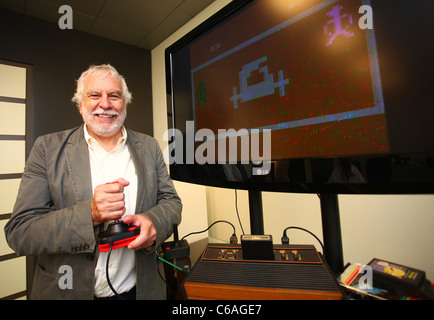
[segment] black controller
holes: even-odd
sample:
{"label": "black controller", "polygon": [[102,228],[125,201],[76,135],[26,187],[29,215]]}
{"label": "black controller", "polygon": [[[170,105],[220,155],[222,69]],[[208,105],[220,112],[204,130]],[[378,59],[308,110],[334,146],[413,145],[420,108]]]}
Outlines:
{"label": "black controller", "polygon": [[185,257],[189,257],[190,252],[190,248],[188,243],[187,240],[179,240],[177,225],[175,224],[173,225],[174,235],[174,241],[170,242],[166,242],[162,244],[162,249],[164,253],[164,257],[169,260],[171,259]]}

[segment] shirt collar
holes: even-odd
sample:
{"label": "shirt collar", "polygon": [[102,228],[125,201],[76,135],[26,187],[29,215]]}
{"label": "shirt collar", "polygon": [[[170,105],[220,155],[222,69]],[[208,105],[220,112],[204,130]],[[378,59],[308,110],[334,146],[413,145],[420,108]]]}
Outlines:
{"label": "shirt collar", "polygon": [[[89,146],[94,148],[103,149],[99,144],[97,140],[90,135],[87,129],[87,125],[85,124],[83,125],[84,131],[84,136],[86,141],[88,145]],[[122,126],[121,131],[122,135],[119,139],[115,148],[111,151],[109,152],[113,152],[124,146],[126,144],[127,136],[127,132],[124,126]]]}

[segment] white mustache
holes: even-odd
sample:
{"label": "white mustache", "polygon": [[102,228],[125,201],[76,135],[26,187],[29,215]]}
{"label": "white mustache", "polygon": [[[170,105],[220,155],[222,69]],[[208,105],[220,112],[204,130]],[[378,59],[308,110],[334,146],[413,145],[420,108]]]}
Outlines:
{"label": "white mustache", "polygon": [[117,116],[120,114],[116,111],[112,110],[96,110],[91,113],[93,115],[106,115],[113,116]]}

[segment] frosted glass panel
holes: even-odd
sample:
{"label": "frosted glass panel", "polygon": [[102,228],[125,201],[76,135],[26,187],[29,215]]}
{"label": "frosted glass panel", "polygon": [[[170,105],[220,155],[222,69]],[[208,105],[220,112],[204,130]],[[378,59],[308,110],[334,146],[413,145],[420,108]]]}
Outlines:
{"label": "frosted glass panel", "polygon": [[21,179],[5,179],[0,181],[0,214],[5,214],[12,213],[13,207],[16,200]]}
{"label": "frosted glass panel", "polygon": [[26,119],[26,105],[24,104],[16,103],[0,102],[0,114],[2,115],[0,118],[0,134],[5,135],[26,135],[25,129]]}
{"label": "frosted glass panel", "polygon": [[19,292],[26,290],[26,260],[24,256],[17,258],[0,262],[0,273],[1,277],[0,294],[0,298]]}
{"label": "frosted glass panel", "polygon": [[25,141],[12,141],[0,140],[0,150],[2,154],[0,158],[0,174],[17,173],[21,173],[24,171],[25,159]]}
{"label": "frosted glass panel", "polygon": [[[5,233],[4,232],[0,232],[0,256],[13,253],[14,252],[9,246],[6,241]],[[8,220],[0,220],[0,230],[4,230],[4,228]]]}
{"label": "frosted glass panel", "polygon": [[24,68],[6,65],[0,64],[0,96],[18,98],[26,99],[26,69]]}

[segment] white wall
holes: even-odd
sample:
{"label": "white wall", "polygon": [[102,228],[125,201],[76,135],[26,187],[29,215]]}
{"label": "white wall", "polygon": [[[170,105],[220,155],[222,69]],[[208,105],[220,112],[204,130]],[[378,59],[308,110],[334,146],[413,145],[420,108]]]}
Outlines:
{"label": "white wall", "polygon": [[[339,195],[344,262],[368,263],[374,257],[381,258],[425,270],[429,279],[434,281],[434,195],[411,196],[379,195]],[[322,231],[320,205],[317,195],[275,193],[265,192],[263,196],[264,223],[265,233],[272,235],[275,243],[279,243],[284,228],[288,226],[298,226],[308,229],[322,239]],[[229,220],[236,226],[238,238],[241,232],[236,214],[234,190],[230,190],[197,186],[184,183],[176,183],[176,187],[182,198],[185,206],[182,223],[180,229],[180,235],[203,229],[216,220],[223,219]],[[162,138],[167,126],[167,108],[165,88],[164,49],[201,22],[227,4],[229,0],[217,0],[200,14],[152,51],[152,69],[154,116],[154,135],[160,142],[163,149],[166,145]],[[238,208],[245,233],[250,233],[247,192],[238,190]],[[308,234],[297,230],[291,230],[288,234],[292,243],[303,244],[314,244],[320,249],[315,239]],[[233,230],[225,224],[218,224],[209,231],[210,236],[227,242]],[[197,239],[204,238],[199,235]]]}

